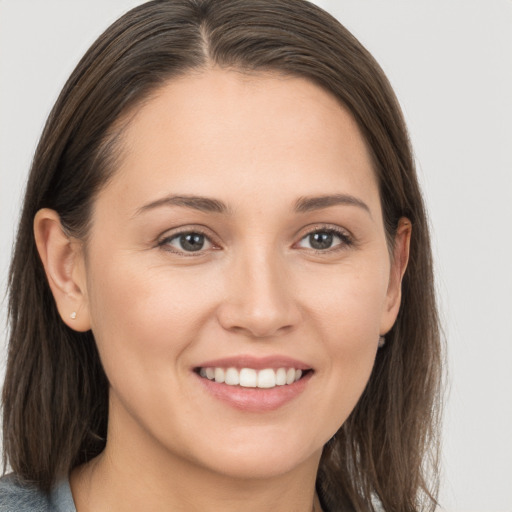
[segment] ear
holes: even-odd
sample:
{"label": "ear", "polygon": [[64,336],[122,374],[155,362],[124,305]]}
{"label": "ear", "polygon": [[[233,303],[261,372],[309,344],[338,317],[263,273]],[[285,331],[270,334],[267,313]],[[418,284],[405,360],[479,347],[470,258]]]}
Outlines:
{"label": "ear", "polygon": [[62,227],[59,216],[53,209],[40,209],[34,219],[34,232],[37,249],[43,264],[48,281],[60,315],[65,324],[74,330],[83,332],[90,329],[89,311],[87,301],[85,268],[83,256],[82,245],[80,241],[69,236]]}
{"label": "ear", "polygon": [[384,309],[380,329],[380,334],[384,335],[391,329],[397,317],[399,311],[401,299],[401,290],[402,280],[408,264],[412,226],[408,218],[402,217],[399,221],[395,237],[392,257],[390,269],[390,274]]}

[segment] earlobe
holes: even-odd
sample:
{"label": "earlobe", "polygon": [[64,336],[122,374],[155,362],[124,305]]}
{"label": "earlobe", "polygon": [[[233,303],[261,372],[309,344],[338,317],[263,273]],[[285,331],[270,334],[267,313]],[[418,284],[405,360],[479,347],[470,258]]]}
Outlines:
{"label": "earlobe", "polygon": [[82,249],[80,242],[71,238],[64,230],[61,224],[59,216],[53,209],[40,209],[34,219],[34,233],[37,249],[45,270],[46,275],[60,315],[63,321],[71,328],[77,331],[86,331],[90,329],[90,323],[85,283],[86,283]]}
{"label": "earlobe", "polygon": [[392,261],[391,260],[390,274],[386,299],[386,305],[380,332],[381,335],[386,334],[392,327],[397,317],[400,306],[402,280],[408,264],[409,259],[410,243],[412,231],[412,226],[409,219],[402,217],[399,221],[395,237]]}

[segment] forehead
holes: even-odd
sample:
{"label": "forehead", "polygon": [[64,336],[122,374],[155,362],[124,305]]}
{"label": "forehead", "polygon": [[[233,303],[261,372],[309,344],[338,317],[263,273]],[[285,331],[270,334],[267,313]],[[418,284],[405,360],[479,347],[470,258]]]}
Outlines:
{"label": "forehead", "polygon": [[235,187],[239,196],[251,197],[255,191],[271,183],[279,190],[297,189],[304,184],[303,194],[325,193],[326,187],[375,184],[371,158],[357,125],[351,114],[335,97],[307,79],[273,73],[250,73],[214,68],[171,80],[159,89],[129,118],[122,136],[122,156],[113,184],[126,196],[176,192],[168,189],[177,186],[179,193],[193,193],[207,196],[227,193]]}

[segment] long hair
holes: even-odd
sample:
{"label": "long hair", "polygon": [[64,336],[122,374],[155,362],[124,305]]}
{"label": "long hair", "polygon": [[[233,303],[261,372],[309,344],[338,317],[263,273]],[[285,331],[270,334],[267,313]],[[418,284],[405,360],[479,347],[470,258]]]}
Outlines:
{"label": "long hair", "polygon": [[365,48],[331,15],[303,0],[154,0],[133,9],[108,28],[85,54],[65,85],[47,121],[32,163],[9,276],[9,318],[10,334],[6,377],[3,393],[3,426],[4,466],[9,465],[24,480],[36,483],[42,490],[48,491],[58,477],[99,454],[105,446],[108,417],[108,385],[91,332],[79,333],[68,328],[60,318],[36,250],[32,227],[35,212],[44,207],[55,209],[68,233],[86,239],[94,198],[115,171],[124,119],[169,79],[213,65],[252,72],[270,71],[308,78],[337,98],[353,115],[371,153],[378,183],[388,244],[392,245],[399,218],[406,216],[413,225],[409,265],[402,284],[402,305],[395,325],[386,337],[386,345],[378,351],[372,375],[353,412],[323,451],[316,488],[328,510],[374,511],[378,502],[387,511],[434,510],[436,501],[441,351],[427,220],[405,124],[396,98],[382,70]]}

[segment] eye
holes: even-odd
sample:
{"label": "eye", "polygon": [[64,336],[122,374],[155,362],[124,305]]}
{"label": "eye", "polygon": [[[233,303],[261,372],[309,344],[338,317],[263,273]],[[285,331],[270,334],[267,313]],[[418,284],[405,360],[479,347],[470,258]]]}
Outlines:
{"label": "eye", "polygon": [[173,252],[192,253],[210,249],[214,246],[207,236],[198,232],[191,231],[176,234],[176,235],[166,238],[159,243],[159,245],[169,249]]}
{"label": "eye", "polygon": [[304,237],[300,240],[298,246],[304,248],[312,249],[318,251],[326,251],[330,249],[334,249],[338,247],[346,246],[351,244],[350,238],[345,234],[333,229],[317,229]]}

